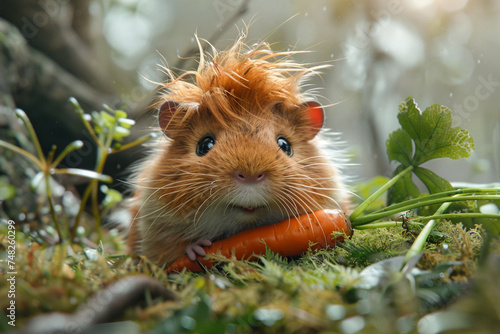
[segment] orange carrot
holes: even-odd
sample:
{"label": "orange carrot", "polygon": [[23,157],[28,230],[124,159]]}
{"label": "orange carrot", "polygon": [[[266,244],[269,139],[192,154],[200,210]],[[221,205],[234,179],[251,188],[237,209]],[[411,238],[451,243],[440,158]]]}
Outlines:
{"label": "orange carrot", "polygon": [[[263,255],[267,246],[274,252],[284,256],[297,256],[308,250],[310,242],[315,243],[312,249],[326,248],[328,246],[334,246],[337,241],[342,242],[343,236],[332,238],[332,232],[343,232],[348,236],[352,235],[352,228],[348,217],[342,210],[321,210],[311,214],[307,214],[271,225],[267,225],[244,231],[226,239],[215,242],[209,247],[205,248],[206,254],[220,254],[228,258],[234,255],[238,259],[245,259],[256,260],[255,255]],[[166,272],[181,271],[185,269],[195,272],[203,270],[198,263],[190,260],[185,256],[179,259],[168,268]],[[210,268],[213,264],[214,260],[197,257],[203,266]]]}

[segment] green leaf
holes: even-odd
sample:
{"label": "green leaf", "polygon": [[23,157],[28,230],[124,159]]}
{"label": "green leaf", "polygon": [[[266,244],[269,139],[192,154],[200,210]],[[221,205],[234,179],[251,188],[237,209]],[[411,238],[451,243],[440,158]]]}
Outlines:
{"label": "green leaf", "polygon": [[[412,182],[412,173],[408,173],[397,182],[389,189],[387,201],[388,205],[395,203],[398,203],[411,198],[415,198],[419,196],[420,192],[416,185]],[[398,175],[402,171],[406,168],[402,165],[399,165],[394,172],[394,176]]]}
{"label": "green leaf", "polygon": [[[474,148],[474,143],[467,130],[462,129],[459,127],[452,127],[452,118],[450,109],[444,106],[438,104],[434,104],[429,107],[422,113],[416,104],[412,97],[408,97],[405,102],[400,105],[398,119],[402,127],[414,141],[415,149],[412,164],[416,166],[432,159],[441,158],[447,158],[456,159],[469,157]],[[404,164],[406,162],[398,160]]]}
{"label": "green leaf", "polygon": [[[433,104],[422,113],[412,97],[408,97],[399,107],[398,119],[402,128],[391,133],[386,143],[389,160],[402,163],[395,171],[394,176],[409,166],[414,166],[413,172],[420,178],[431,194],[446,191],[453,189],[450,183],[429,170],[418,166],[427,161],[438,158],[447,158],[456,159],[469,157],[474,147],[474,143],[467,130],[457,127],[452,127],[452,118],[450,108],[437,104]],[[388,204],[397,203],[407,199],[417,197],[420,193],[411,178],[411,174],[408,174],[395,183],[389,191]]]}
{"label": "green leaf", "polygon": [[390,161],[400,161],[403,165],[408,166],[411,164],[413,152],[412,141],[410,136],[407,132],[402,129],[398,129],[390,134],[388,139],[386,143],[388,156]]}
{"label": "green leaf", "polygon": [[450,183],[450,182],[439,176],[430,170],[422,167],[416,167],[414,170],[415,175],[422,181],[427,188],[431,194],[441,192],[450,191],[454,189]]}

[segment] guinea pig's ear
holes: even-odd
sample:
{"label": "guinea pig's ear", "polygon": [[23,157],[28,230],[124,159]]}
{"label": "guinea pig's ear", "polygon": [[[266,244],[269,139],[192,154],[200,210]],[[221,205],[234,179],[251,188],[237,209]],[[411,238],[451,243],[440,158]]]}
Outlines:
{"label": "guinea pig's ear", "polygon": [[306,112],[309,118],[311,126],[311,135],[310,139],[312,139],[316,136],[323,126],[325,117],[324,118],[324,113],[323,109],[320,104],[314,101],[313,101],[303,103]]}
{"label": "guinea pig's ear", "polygon": [[169,124],[179,105],[177,102],[171,101],[165,101],[161,106],[159,111],[158,118],[160,127],[164,133],[168,136],[170,136],[167,127]]}

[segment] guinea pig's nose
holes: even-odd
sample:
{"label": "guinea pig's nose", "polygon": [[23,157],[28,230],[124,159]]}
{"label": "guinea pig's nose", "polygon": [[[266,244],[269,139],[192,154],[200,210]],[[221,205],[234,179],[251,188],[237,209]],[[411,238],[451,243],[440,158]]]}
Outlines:
{"label": "guinea pig's nose", "polygon": [[265,174],[261,173],[257,175],[253,175],[248,173],[240,172],[242,171],[236,171],[234,175],[236,180],[244,184],[253,184],[258,183],[264,180],[265,178]]}

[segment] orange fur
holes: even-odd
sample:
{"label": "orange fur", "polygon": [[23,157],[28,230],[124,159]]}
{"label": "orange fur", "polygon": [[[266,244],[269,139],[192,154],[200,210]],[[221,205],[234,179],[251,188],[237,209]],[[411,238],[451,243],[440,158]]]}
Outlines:
{"label": "orange fur", "polygon": [[[290,217],[327,208],[347,208],[349,199],[335,166],[324,157],[311,136],[311,123],[304,102],[309,98],[300,91],[300,82],[319,68],[308,68],[290,61],[291,52],[275,53],[264,43],[249,49],[240,38],[228,51],[213,54],[209,63],[202,54],[198,70],[186,73],[177,78],[172,77],[163,87],[158,106],[167,100],[179,103],[165,130],[169,136],[160,139],[151,155],[139,166],[136,178],[137,190],[130,207],[134,218],[129,243],[132,251],[144,254],[160,263],[168,265],[183,255],[186,246],[200,239],[216,240],[256,226],[278,222]],[[215,145],[204,157],[197,156],[195,152],[198,141],[207,134],[212,134],[216,139]],[[254,185],[242,185],[235,180],[235,172],[250,175],[265,175],[265,181]],[[290,157],[280,150],[275,139],[280,135],[288,139],[295,153]],[[243,212],[241,208],[254,208],[254,213]]]}

